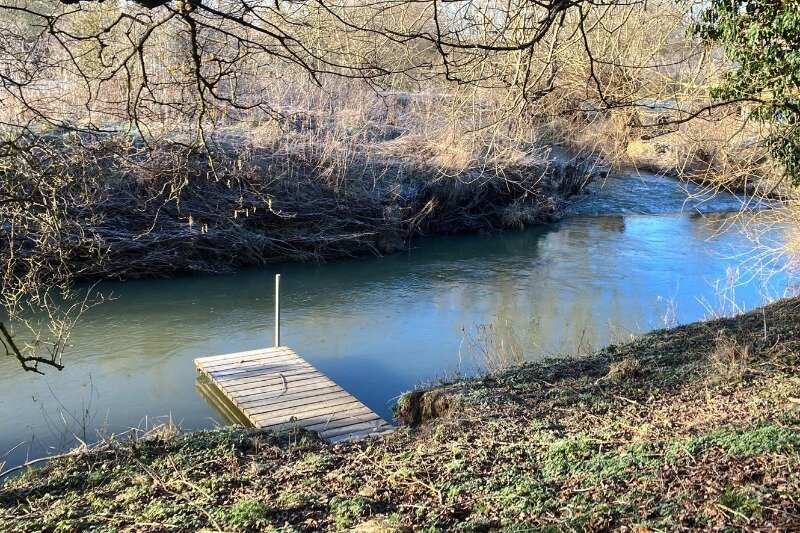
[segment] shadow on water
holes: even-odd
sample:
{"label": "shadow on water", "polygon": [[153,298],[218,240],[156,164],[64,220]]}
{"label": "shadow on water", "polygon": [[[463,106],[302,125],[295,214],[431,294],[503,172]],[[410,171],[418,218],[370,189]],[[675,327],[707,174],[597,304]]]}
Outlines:
{"label": "shadow on water", "polygon": [[198,375],[195,385],[197,393],[211,408],[222,423],[229,425],[240,425],[246,427],[253,427],[252,423],[244,416],[241,410],[237,408],[235,404],[222,394],[217,387],[212,384],[204,375]]}
{"label": "shadow on water", "polygon": [[[356,355],[344,358],[334,359],[322,357],[308,357],[316,361],[312,364],[336,383],[347,383],[346,391],[363,402],[369,402],[385,420],[391,420],[391,408],[398,395],[409,388],[407,379],[394,371],[391,365],[384,364],[377,357],[366,355]],[[393,397],[389,397],[379,404],[373,399],[385,396],[385,391],[398,391]],[[358,375],[359,379],[351,379],[354,373]]]}
{"label": "shadow on water", "polygon": [[[186,429],[208,427],[225,418],[225,405],[199,398],[208,388],[197,386],[192,358],[266,347],[272,345],[273,274],[280,272],[283,278],[283,342],[388,420],[392,399],[404,391],[457,370],[462,328],[504,320],[516,329],[526,357],[532,359],[583,351],[629,334],[664,326],[671,312],[681,323],[703,318],[709,311],[700,299],[713,302],[718,287],[745,259],[739,255],[751,245],[738,230],[744,218],[712,213],[655,215],[629,213],[635,197],[621,196],[623,209],[611,210],[612,197],[588,195],[572,208],[574,215],[557,224],[484,236],[431,237],[416,242],[409,253],[349,260],[323,265],[285,265],[278,268],[249,269],[231,275],[106,283],[101,289],[118,297],[91,310],[75,330],[64,371],[43,378],[22,373],[8,357],[0,361],[0,451],[22,444],[1,461],[14,464],[76,442],[53,422],[61,412],[84,413],[80,434],[114,433],[139,424],[144,417],[169,415]],[[755,277],[735,287],[736,303],[749,309],[761,303],[765,294],[781,294],[788,282],[781,272],[767,280]],[[636,184],[615,183],[634,196],[659,192],[666,207],[674,208],[679,188],[651,182],[644,191]],[[725,210],[738,199],[732,196],[719,199],[718,210]],[[593,216],[602,207],[614,215]],[[648,210],[659,199],[647,199]]]}

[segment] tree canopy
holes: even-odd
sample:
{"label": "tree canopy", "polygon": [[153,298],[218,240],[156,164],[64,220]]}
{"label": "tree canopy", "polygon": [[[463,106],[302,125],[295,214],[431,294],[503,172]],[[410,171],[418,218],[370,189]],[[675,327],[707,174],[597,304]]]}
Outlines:
{"label": "tree canopy", "polygon": [[710,95],[718,100],[750,102],[753,106],[750,116],[754,119],[771,125],[771,130],[765,142],[772,155],[785,165],[786,172],[796,185],[800,185],[800,3],[796,0],[712,0],[703,11],[693,29],[694,33],[710,43],[722,46],[731,66],[721,83],[712,88]]}

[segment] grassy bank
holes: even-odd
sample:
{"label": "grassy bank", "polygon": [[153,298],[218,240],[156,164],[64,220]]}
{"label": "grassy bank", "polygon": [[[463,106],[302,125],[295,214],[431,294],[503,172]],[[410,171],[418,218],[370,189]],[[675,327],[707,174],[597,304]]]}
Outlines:
{"label": "grassy bank", "polygon": [[0,488],[0,529],[13,531],[132,530],[162,531],[208,529],[232,531],[342,529],[357,526],[363,531],[402,529],[522,530],[534,525],[549,530],[622,529],[656,530],[733,528],[795,530],[800,521],[800,298],[780,301],[736,318],[704,322],[651,333],[629,344],[611,346],[584,358],[523,365],[484,378],[463,381],[406,395],[401,400],[397,412],[409,424],[390,437],[328,447],[305,432],[279,435],[226,428],[114,445],[100,451],[52,462],[48,467],[7,480]]}

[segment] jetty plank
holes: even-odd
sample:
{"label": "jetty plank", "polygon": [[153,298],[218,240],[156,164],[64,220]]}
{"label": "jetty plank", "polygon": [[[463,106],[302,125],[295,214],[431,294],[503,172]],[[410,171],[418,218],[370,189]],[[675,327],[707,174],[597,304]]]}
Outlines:
{"label": "jetty plank", "polygon": [[[324,414],[320,415],[308,414],[302,419],[303,427],[311,428],[320,424],[328,424],[338,420],[346,420],[352,417],[355,418],[365,415],[370,415],[379,416],[365,407],[357,407],[350,409],[341,411],[334,414]],[[274,423],[272,426],[265,426],[270,428],[273,426],[284,426],[291,418],[290,416],[289,420],[284,419]]]}
{"label": "jetty plank", "polygon": [[288,347],[279,347],[199,358],[194,360],[195,366],[205,377],[231,404],[242,417],[256,427],[278,430],[300,427],[315,431],[323,438],[331,442],[339,442],[392,432],[394,427],[310,364]]}

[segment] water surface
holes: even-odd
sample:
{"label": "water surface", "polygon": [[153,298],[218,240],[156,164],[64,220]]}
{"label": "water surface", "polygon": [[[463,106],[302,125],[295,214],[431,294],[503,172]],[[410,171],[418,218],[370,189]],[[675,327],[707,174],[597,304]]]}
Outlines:
{"label": "water surface", "polygon": [[473,368],[458,357],[464,333],[476,324],[502,323],[514,328],[528,360],[572,353],[678,321],[687,322],[708,316],[721,293],[747,309],[787,290],[788,278],[781,272],[767,280],[749,275],[739,284],[731,284],[750,244],[738,230],[742,222],[718,212],[739,208],[740,200],[731,195],[687,200],[687,191],[675,182],[651,176],[627,177],[593,185],[591,193],[576,200],[567,218],[556,224],[486,236],[431,237],[417,241],[410,252],[379,258],[354,259],[323,265],[294,265],[246,270],[231,275],[107,283],[101,288],[117,298],[91,310],[72,336],[73,346],[65,356],[66,370],[42,377],[21,372],[11,358],[0,358],[0,449],[9,465],[56,451],[101,432],[119,432],[168,415],[188,430],[219,424],[219,417],[196,392],[195,357],[271,346],[273,275],[280,271],[283,279],[283,341],[384,417],[390,417],[390,406],[400,393],[458,370],[470,372]]}

